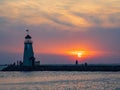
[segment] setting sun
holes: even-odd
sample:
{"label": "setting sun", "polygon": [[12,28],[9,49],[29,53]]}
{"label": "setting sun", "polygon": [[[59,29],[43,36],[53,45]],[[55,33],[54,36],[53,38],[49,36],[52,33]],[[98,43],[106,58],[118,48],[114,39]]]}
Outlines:
{"label": "setting sun", "polygon": [[83,53],[82,52],[78,52],[77,54],[79,58],[81,58]]}
{"label": "setting sun", "polygon": [[70,51],[69,54],[76,56],[79,58],[82,58],[85,53],[85,51]]}
{"label": "setting sun", "polygon": [[98,55],[99,53],[94,51],[82,50],[71,50],[73,51],[68,51],[68,54],[74,56],[76,58],[86,58]]}

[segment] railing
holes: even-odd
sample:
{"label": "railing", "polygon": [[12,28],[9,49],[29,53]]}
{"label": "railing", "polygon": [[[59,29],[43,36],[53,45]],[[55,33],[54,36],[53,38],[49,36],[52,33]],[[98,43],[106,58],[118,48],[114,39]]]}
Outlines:
{"label": "railing", "polygon": [[32,40],[25,40],[24,43],[33,43]]}

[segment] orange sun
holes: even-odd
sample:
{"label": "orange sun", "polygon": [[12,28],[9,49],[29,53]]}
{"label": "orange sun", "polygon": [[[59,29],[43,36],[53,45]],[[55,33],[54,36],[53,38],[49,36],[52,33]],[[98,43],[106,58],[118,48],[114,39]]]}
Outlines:
{"label": "orange sun", "polygon": [[71,51],[70,54],[73,55],[77,56],[78,58],[82,58],[85,53],[85,51]]}
{"label": "orange sun", "polygon": [[77,55],[80,59],[81,58],[83,54],[82,52],[78,52]]}
{"label": "orange sun", "polygon": [[75,58],[77,59],[81,59],[95,56],[96,54],[97,56],[97,52],[93,51],[83,50],[71,50],[70,52],[69,50],[67,54],[71,55]]}

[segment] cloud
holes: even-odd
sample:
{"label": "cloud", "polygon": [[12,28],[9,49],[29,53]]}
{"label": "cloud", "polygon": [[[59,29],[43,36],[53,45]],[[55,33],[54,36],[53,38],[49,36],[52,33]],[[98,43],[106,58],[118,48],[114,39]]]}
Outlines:
{"label": "cloud", "polygon": [[82,0],[71,1],[69,0],[60,0],[62,1],[54,0],[51,1],[47,0],[43,1],[39,0],[34,0],[36,1],[31,0],[27,1],[28,0],[18,1],[12,1],[4,0],[6,1],[2,1],[0,7],[0,13],[1,11],[0,17],[4,18],[5,19],[9,21],[7,22],[19,23],[24,23],[32,25],[39,25],[44,23],[52,25],[67,27],[74,27],[72,28],[79,27],[94,27],[98,26],[103,27],[119,27],[120,20],[119,15],[120,17],[120,10],[119,12],[120,7],[118,3],[120,3],[120,1],[116,0],[110,0],[109,2],[107,1],[91,0],[87,2]]}

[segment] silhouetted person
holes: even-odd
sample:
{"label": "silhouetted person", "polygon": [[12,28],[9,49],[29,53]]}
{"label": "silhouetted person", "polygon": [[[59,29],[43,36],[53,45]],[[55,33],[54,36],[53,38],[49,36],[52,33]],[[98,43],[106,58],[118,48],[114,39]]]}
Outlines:
{"label": "silhouetted person", "polygon": [[35,66],[35,59],[36,58],[32,57],[30,59],[32,62],[32,66]]}
{"label": "silhouetted person", "polygon": [[78,65],[78,60],[76,60],[76,65]]}
{"label": "silhouetted person", "polygon": [[85,62],[84,66],[85,65],[86,68],[88,64]]}
{"label": "silhouetted person", "polygon": [[17,64],[14,62],[13,65],[14,66]]}
{"label": "silhouetted person", "polygon": [[19,65],[22,66],[23,64],[23,62],[21,61],[19,61]]}

